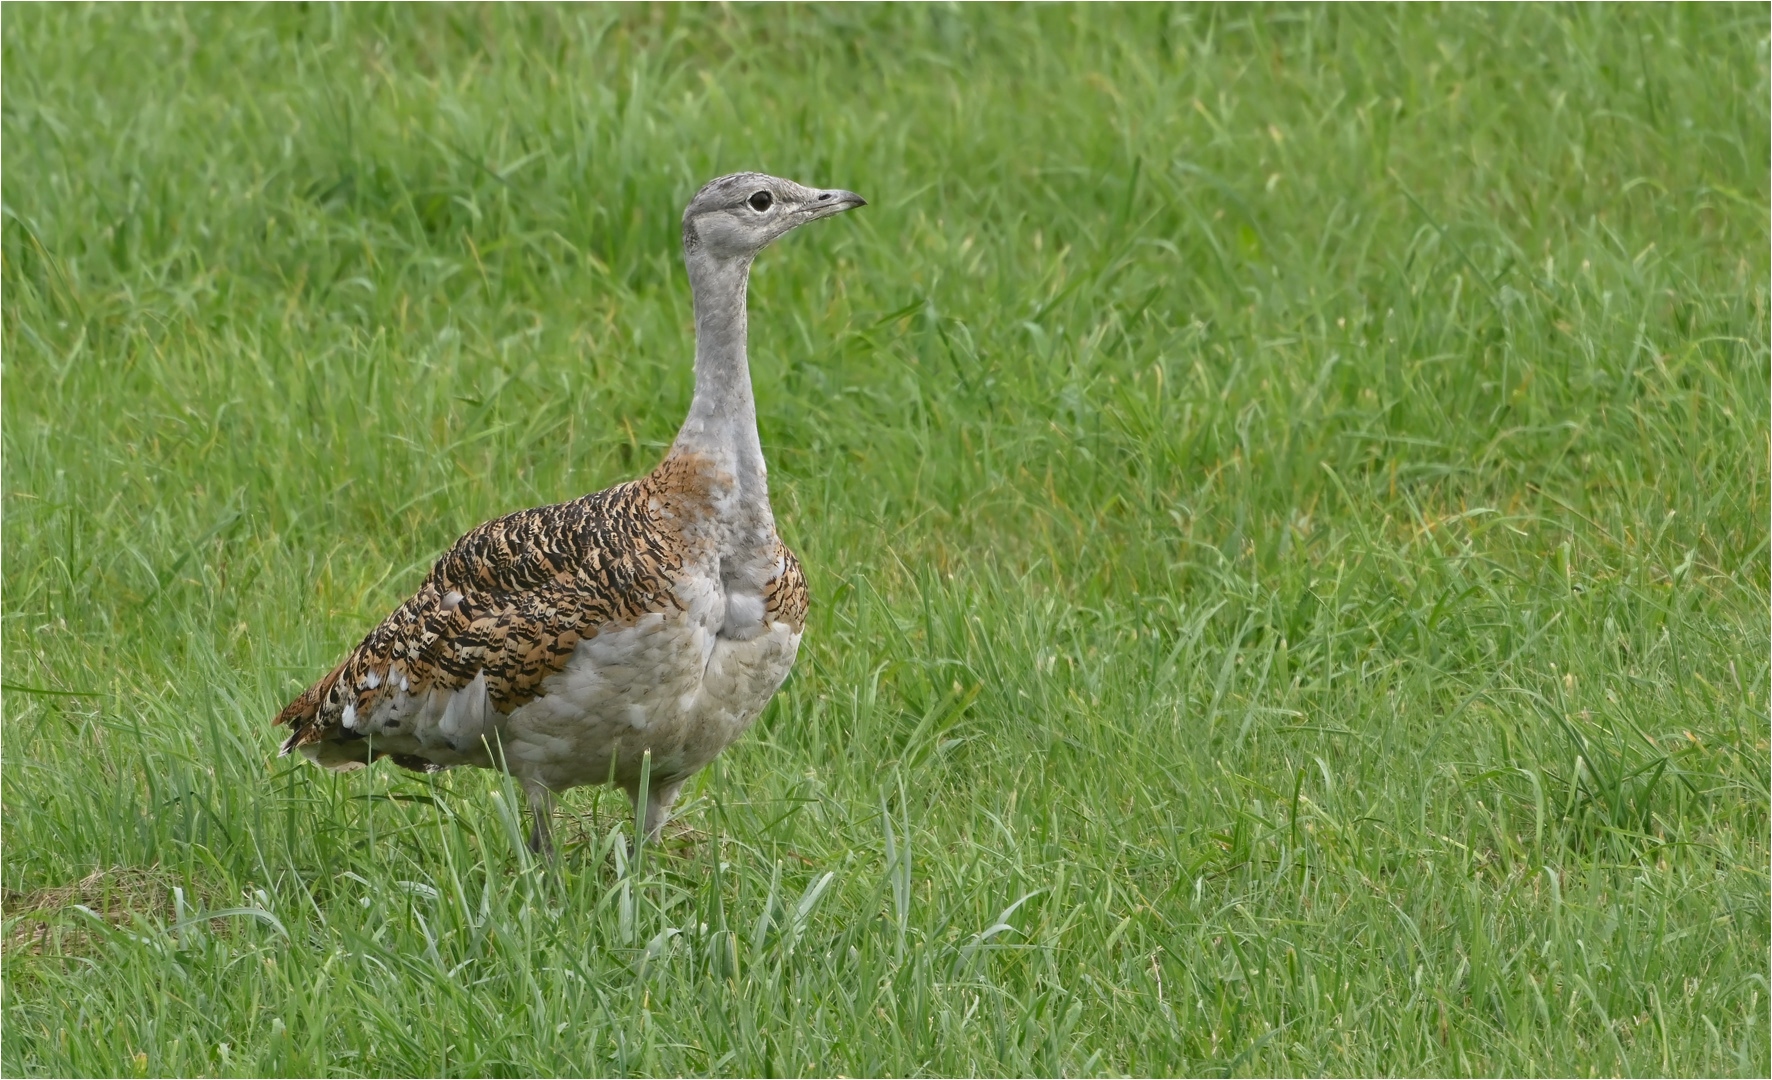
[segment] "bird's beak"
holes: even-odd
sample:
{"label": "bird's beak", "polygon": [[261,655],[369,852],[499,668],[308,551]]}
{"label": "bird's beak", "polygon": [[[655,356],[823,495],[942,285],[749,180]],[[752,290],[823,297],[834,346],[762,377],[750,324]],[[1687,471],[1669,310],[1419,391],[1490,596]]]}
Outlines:
{"label": "bird's beak", "polygon": [[809,220],[831,216],[847,210],[867,205],[866,200],[854,192],[838,189],[819,190],[813,199],[804,207]]}

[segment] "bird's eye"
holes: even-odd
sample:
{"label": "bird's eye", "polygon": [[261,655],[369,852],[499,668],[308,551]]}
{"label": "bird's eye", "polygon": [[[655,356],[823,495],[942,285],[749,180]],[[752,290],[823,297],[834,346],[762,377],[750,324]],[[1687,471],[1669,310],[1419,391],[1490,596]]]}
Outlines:
{"label": "bird's eye", "polygon": [[757,191],[748,199],[748,205],[757,212],[767,211],[773,204],[773,197],[769,191]]}

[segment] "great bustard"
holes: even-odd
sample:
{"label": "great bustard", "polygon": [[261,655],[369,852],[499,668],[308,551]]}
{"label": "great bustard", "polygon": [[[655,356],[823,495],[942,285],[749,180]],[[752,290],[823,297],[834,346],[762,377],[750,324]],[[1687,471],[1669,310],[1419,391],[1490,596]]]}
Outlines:
{"label": "great bustard", "polygon": [[[275,720],[293,728],[283,747],[332,770],[356,769],[385,756],[404,768],[428,772],[463,765],[507,769],[526,791],[534,815],[531,847],[547,850],[554,792],[613,780],[627,792],[646,836],[656,838],[683,783],[742,735],[783,681],[795,660],[809,601],[801,568],[775,531],[747,361],[746,290],[753,258],[770,241],[805,223],[866,204],[854,192],[816,189],[755,172],[711,180],[688,204],[682,219],[683,248],[693,295],[696,339],[693,404],[661,464],[643,478],[560,504],[513,513],[470,530],[439,559],[415,595],[400,605],[333,669],[288,705]],[[643,760],[650,753],[650,774],[641,806]]]}

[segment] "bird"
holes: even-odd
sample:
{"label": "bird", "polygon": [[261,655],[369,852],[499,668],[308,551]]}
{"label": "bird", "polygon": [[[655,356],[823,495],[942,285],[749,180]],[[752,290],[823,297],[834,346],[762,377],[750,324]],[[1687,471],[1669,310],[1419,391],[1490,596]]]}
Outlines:
{"label": "bird", "polygon": [[614,783],[635,807],[635,843],[657,840],[683,784],[744,734],[790,673],[803,636],[810,598],[801,564],[779,537],[770,502],[747,354],[747,288],[753,260],[770,243],[800,226],[867,204],[851,190],[815,188],[755,171],[711,179],[688,201],[680,226],[694,313],[694,392],[686,417],[667,453],[647,475],[570,501],[510,513],[468,531],[437,559],[420,586],[336,665],[288,704],[273,721],[290,729],[280,748],[333,771],[351,771],[387,756],[397,766],[427,774],[464,765],[506,771],[523,790],[531,811],[530,850],[552,854],[551,821],[557,794],[574,787]]}

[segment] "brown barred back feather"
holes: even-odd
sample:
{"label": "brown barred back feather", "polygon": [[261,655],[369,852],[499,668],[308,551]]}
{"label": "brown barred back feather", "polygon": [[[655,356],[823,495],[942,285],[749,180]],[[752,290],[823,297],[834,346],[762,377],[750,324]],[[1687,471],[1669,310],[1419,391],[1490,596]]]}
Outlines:
{"label": "brown barred back feather", "polygon": [[[437,689],[459,690],[484,670],[491,705],[504,714],[535,698],[543,679],[560,671],[581,640],[607,627],[630,625],[644,614],[675,609],[672,581],[686,554],[685,526],[706,514],[711,467],[689,455],[673,455],[646,477],[568,502],[520,511],[483,524],[463,536],[437,561],[417,592],[371,631],[342,663],[291,702],[274,721],[293,728],[281,752],[326,738],[354,738],[342,725],[347,706],[364,717],[396,686],[415,694]],[[767,588],[768,611],[797,630],[804,626],[806,589],[797,560],[782,545],[784,572]]]}

